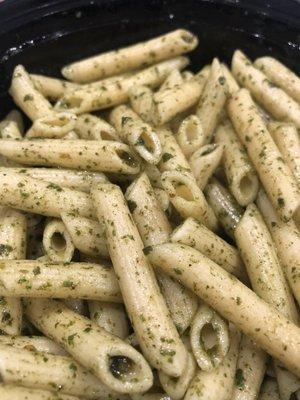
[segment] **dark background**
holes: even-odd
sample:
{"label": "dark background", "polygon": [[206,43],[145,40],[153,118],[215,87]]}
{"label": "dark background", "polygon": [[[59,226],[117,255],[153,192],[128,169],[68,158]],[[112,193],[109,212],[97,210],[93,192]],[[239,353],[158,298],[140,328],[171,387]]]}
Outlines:
{"label": "dark background", "polygon": [[31,72],[37,72],[59,76],[60,67],[68,62],[103,51],[123,46],[155,36],[177,28],[188,28],[199,35],[200,43],[198,48],[191,56],[193,69],[196,70],[215,56],[229,63],[234,49],[239,48],[252,58],[268,54],[278,58],[300,74],[300,4],[298,0],[186,0],[114,0],[74,1],[6,0],[0,3],[0,116],[4,115],[12,106],[7,90],[14,65],[21,63]]}

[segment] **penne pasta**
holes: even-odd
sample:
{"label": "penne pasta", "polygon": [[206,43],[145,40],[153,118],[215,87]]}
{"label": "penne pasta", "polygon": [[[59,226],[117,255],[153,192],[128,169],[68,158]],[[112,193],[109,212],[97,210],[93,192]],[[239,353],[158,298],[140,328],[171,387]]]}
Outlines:
{"label": "penne pasta", "polygon": [[31,127],[26,134],[26,138],[60,138],[64,137],[75,128],[77,116],[74,114],[66,112],[58,112],[53,115],[49,115],[36,119],[33,123]]}
{"label": "penne pasta", "polygon": [[[0,154],[11,160],[19,162],[25,165],[50,166],[92,171],[101,172],[115,172],[129,174],[135,174],[139,172],[139,165],[137,160],[129,147],[125,144],[113,141],[76,140],[50,139],[42,139],[31,141],[25,141],[0,140]],[[49,152],[49,146],[51,146],[51,152]]]}
{"label": "penne pasta", "polygon": [[51,392],[43,390],[31,389],[25,388],[20,386],[0,384],[0,390],[1,400],[32,400],[79,400],[79,398],[77,397],[61,394]]}
{"label": "penne pasta", "polygon": [[84,300],[80,299],[64,299],[64,304],[73,311],[81,315],[85,316],[89,313],[87,311],[87,306]]}
{"label": "penne pasta", "polygon": [[192,114],[185,118],[183,120],[179,126],[177,134],[175,136],[178,143],[185,157],[189,158],[192,154],[204,144],[204,136],[201,122],[197,116]]}
{"label": "penne pasta", "polygon": [[212,309],[203,303],[199,307],[191,325],[190,336],[191,347],[195,358],[199,367],[202,371],[210,371],[219,366],[227,355],[229,348],[229,336],[228,327],[225,321]]}
{"label": "penne pasta", "polygon": [[221,65],[216,57],[213,61],[210,71],[210,73],[203,91],[201,95],[200,101],[197,107],[196,114],[200,120],[203,130],[205,140],[204,144],[210,143],[219,120],[220,114],[225,104],[226,98],[228,92],[227,83]]}
{"label": "penne pasta", "polygon": [[176,243],[181,243],[194,248],[212,260],[228,272],[236,276],[236,277],[244,282],[248,282],[247,274],[238,250],[211,231],[195,219],[191,218],[188,218],[179,226],[173,231],[170,237],[170,241]]}
{"label": "penne pasta", "polygon": [[229,120],[225,120],[218,128],[216,132],[215,139],[216,143],[224,145],[223,158],[222,162],[224,167],[229,188],[237,201],[242,206],[246,206],[255,200],[258,192],[259,184],[256,173],[242,145],[239,141]]}
{"label": "penne pasta", "polygon": [[74,63],[66,66],[61,70],[64,77],[72,81],[83,83],[92,81],[147,66],[172,57],[178,56],[193,50],[198,45],[198,40],[196,36],[187,30],[179,29],[153,39],[120,49],[100,54]]}
{"label": "penne pasta", "polygon": [[5,120],[15,122],[17,125],[18,129],[22,136],[23,136],[24,132],[24,123],[22,114],[19,110],[15,109],[14,109],[8,113],[5,118]]}
{"label": "penne pasta", "polygon": [[170,205],[170,200],[168,195],[163,189],[154,187],[153,190],[159,204],[162,210],[166,212],[169,209]]}
{"label": "penne pasta", "polygon": [[293,122],[297,128],[300,128],[300,104],[295,101],[281,89],[268,80],[265,74],[253,66],[253,65],[250,61],[241,51],[237,50],[234,54],[232,60],[232,70],[233,74],[240,83],[251,92],[257,102],[265,108],[267,112],[271,114],[275,118],[281,121]]}
{"label": "penne pasta", "polygon": [[80,139],[93,140],[111,140],[120,141],[117,133],[113,126],[111,125],[103,119],[97,116],[90,114],[82,114],[77,117],[77,119],[75,127],[75,131],[79,136]]}
{"label": "penne pasta", "polygon": [[61,138],[64,140],[74,140],[79,139],[79,137],[75,131],[71,131],[69,132]]}
{"label": "penne pasta", "polygon": [[5,139],[13,139],[15,140],[22,139],[22,135],[20,131],[16,122],[10,120],[4,119],[4,120],[0,122],[0,138]]}
{"label": "penne pasta", "polygon": [[254,340],[256,343],[299,377],[300,373],[299,367],[300,349],[300,329],[284,316],[260,298],[251,290],[199,252],[187,246],[180,244],[167,243],[155,246],[149,252],[148,258],[153,265],[159,266],[162,270],[188,287],[223,317],[235,324],[237,328]]}
{"label": "penne pasta", "polygon": [[273,83],[281,88],[290,96],[296,101],[300,104],[300,78],[285,66],[276,59],[271,57],[265,56],[266,57],[257,58],[254,63],[254,66],[262,71],[267,77]]}
{"label": "penne pasta", "polygon": [[43,336],[18,336],[4,335],[0,335],[0,345],[7,345],[17,349],[23,349],[35,352],[47,353],[55,355],[63,356],[67,356],[67,352],[59,345],[50,339]]}
{"label": "penne pasta", "polygon": [[140,345],[151,365],[171,376],[181,376],[187,361],[187,354],[169,314],[167,307],[161,294],[151,267],[143,252],[143,243],[135,226],[121,191],[117,186],[110,184],[96,185],[91,193],[99,221],[104,221],[105,225],[109,252],[116,272],[119,278],[119,282],[127,312],[131,320]]}
{"label": "penne pasta", "polygon": [[260,400],[281,400],[280,397],[278,387],[278,385],[275,379],[268,379],[263,383],[262,388],[260,394],[258,398]]}
{"label": "penne pasta", "polygon": [[75,247],[72,241],[71,237],[66,228],[65,224],[59,219],[51,219],[46,222],[43,234],[43,246],[46,253],[50,260],[56,262],[54,261],[70,262],[74,254]]}
{"label": "penne pasta", "polygon": [[68,110],[76,114],[80,114],[97,110],[108,108],[126,102],[129,98],[130,91],[135,86],[144,85],[149,86],[154,88],[160,85],[168,74],[174,69],[183,69],[188,63],[188,59],[185,57],[179,57],[167,60],[124,78],[116,80],[108,80],[110,81],[85,86],[79,89],[66,93],[56,104],[55,109]]}
{"label": "penne pasta", "polygon": [[80,85],[64,80],[43,75],[35,74],[30,74],[30,78],[32,81],[36,89],[46,98],[52,101],[56,101],[57,100],[64,95],[67,91],[72,90],[76,90],[74,89],[80,88]]}
{"label": "penne pasta", "polygon": [[0,272],[0,279],[2,283],[0,290],[0,295],[11,297],[30,297],[88,299],[117,302],[121,302],[118,282],[113,270],[102,264],[85,263],[81,262],[75,263],[54,262],[35,260],[2,260],[0,263],[1,267]]}
{"label": "penne pasta", "polygon": [[61,216],[63,222],[70,236],[75,247],[83,253],[89,256],[98,257],[109,258],[105,234],[105,228],[102,224],[87,218],[82,217],[71,213],[62,213]]}
{"label": "penne pasta", "polygon": [[[153,92],[150,88],[146,86],[141,85],[139,86],[133,86],[129,93],[130,103],[133,110],[146,122],[151,123],[152,121],[153,96]],[[178,70],[173,70],[176,71]]]}
{"label": "penne pasta", "polygon": [[182,71],[181,75],[182,75],[183,80],[186,81],[194,77],[195,75],[192,71],[188,70],[184,70],[186,71]]}
{"label": "penne pasta", "polygon": [[12,78],[11,85],[9,92],[17,106],[33,121],[37,120],[36,119],[49,116],[54,113],[51,105],[46,99],[35,87],[31,80],[29,75],[25,69],[21,64],[15,67]]}
{"label": "penne pasta", "polygon": [[274,207],[280,216],[286,221],[293,218],[300,221],[300,192],[296,181],[291,172],[285,163],[266,126],[259,114],[247,90],[241,89],[229,100],[228,107],[229,114],[239,138],[246,148],[247,152],[270,199]]}
{"label": "penne pasta", "polygon": [[203,191],[206,186],[215,171],[219,165],[221,161],[224,149],[224,147],[222,143],[218,144],[211,144],[205,145],[201,147],[196,151],[192,155],[189,160],[194,177],[195,176],[198,185]]}
{"label": "penne pasta", "polygon": [[174,70],[170,72],[170,73],[166,78],[162,84],[159,89],[159,91],[164,91],[164,90],[172,88],[183,83],[183,77],[181,76],[181,72],[178,70],[174,69]]}
{"label": "penne pasta", "polygon": [[[3,208],[0,213],[0,260],[7,259],[21,259],[26,257],[26,231],[27,230],[26,217],[19,212],[9,208]],[[20,299],[12,297],[5,297],[1,294],[0,301],[0,331],[9,335],[17,335],[21,333],[22,317],[22,307],[20,301]]]}
{"label": "penne pasta", "polygon": [[229,95],[233,95],[236,91],[238,91],[240,87],[239,86],[237,82],[231,72],[227,66],[227,65],[222,63],[221,66],[224,77],[226,80],[228,92]]}
{"label": "penne pasta", "polygon": [[110,121],[120,135],[121,139],[127,143],[147,162],[153,164],[157,164],[161,157],[162,150],[159,138],[151,126],[143,121],[131,108],[125,105],[120,105],[112,110],[110,114]]}
{"label": "penne pasta", "polygon": [[292,124],[276,122],[272,122],[268,124],[268,129],[280,152],[284,160],[289,167],[296,179],[300,186],[300,139],[296,127]]}
{"label": "penne pasta", "polygon": [[153,378],[151,370],[143,356],[132,347],[117,337],[109,333],[90,320],[70,310],[60,302],[48,299],[40,300],[35,299],[27,301],[26,306],[26,314],[30,321],[36,326],[45,334],[52,337],[56,341],[62,345],[81,365],[90,370],[106,385],[111,389],[123,393],[129,393],[142,392],[148,390],[152,385]]}

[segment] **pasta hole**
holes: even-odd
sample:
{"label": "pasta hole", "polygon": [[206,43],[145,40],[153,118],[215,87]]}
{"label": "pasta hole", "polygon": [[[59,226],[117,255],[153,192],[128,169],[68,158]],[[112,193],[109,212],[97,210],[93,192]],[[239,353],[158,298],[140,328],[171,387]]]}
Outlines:
{"label": "pasta hole", "polygon": [[64,251],[66,249],[67,245],[64,235],[59,232],[56,232],[52,235],[51,240],[51,246],[55,251],[60,252]]}
{"label": "pasta hole", "polygon": [[109,367],[110,371],[115,378],[121,380],[123,380],[127,378],[136,374],[136,365],[133,360],[125,356],[117,355],[118,356],[113,356],[109,357]]}
{"label": "pasta hole", "polygon": [[139,138],[137,142],[137,145],[144,146],[148,152],[153,153],[155,149],[155,144],[151,136],[147,131],[143,130],[143,131]]}
{"label": "pasta hole", "polygon": [[251,196],[253,188],[253,182],[252,177],[250,173],[245,174],[240,181],[240,183],[239,187],[242,194],[247,197],[250,196]]}
{"label": "pasta hole", "polygon": [[183,183],[181,182],[174,182],[175,192],[176,190],[176,195],[186,200],[187,201],[194,201],[194,197],[191,189]]}
{"label": "pasta hole", "polygon": [[186,137],[187,141],[192,142],[196,141],[198,139],[199,133],[199,128],[196,122],[192,120],[189,120],[187,124],[185,129]]}
{"label": "pasta hole", "polygon": [[138,162],[136,158],[130,153],[124,150],[120,149],[116,149],[116,154],[124,163],[133,168],[138,166]]}
{"label": "pasta hole", "polygon": [[101,131],[100,134],[101,139],[104,140],[115,140],[115,139],[111,133],[107,131]]}
{"label": "pasta hole", "polygon": [[209,356],[213,356],[217,352],[218,344],[218,338],[216,330],[214,330],[213,326],[209,323],[204,325],[201,331],[200,336],[200,343],[203,348],[208,354]]}
{"label": "pasta hole", "polygon": [[62,99],[59,103],[60,108],[65,109],[80,108],[83,101],[83,98],[80,97],[75,95],[71,95]]}

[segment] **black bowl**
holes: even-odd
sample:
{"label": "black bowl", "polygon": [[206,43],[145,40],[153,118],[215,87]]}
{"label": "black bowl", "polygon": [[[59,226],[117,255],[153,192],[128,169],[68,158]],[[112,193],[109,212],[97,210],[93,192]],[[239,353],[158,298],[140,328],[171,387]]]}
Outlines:
{"label": "black bowl", "polygon": [[192,68],[196,70],[216,56],[229,63],[234,49],[239,48],[243,50],[252,58],[268,54],[278,58],[298,73],[300,72],[300,4],[298,0],[180,0],[54,0],[50,1],[32,0],[4,0],[0,5],[0,117],[11,109],[12,103],[7,93],[12,71],[15,65],[22,63],[29,71],[59,76],[60,67],[69,62],[100,52],[134,43],[166,32],[176,28],[188,28],[200,36],[200,46],[191,54]]}

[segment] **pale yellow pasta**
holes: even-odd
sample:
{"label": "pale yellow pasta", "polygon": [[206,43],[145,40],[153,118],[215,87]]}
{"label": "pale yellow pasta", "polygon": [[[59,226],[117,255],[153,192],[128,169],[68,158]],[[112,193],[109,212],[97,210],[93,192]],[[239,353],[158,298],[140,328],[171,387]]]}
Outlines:
{"label": "pale yellow pasta", "polygon": [[120,188],[111,184],[98,184],[92,191],[92,196],[97,214],[99,220],[105,223],[109,251],[119,282],[127,312],[131,320],[140,345],[151,365],[171,376],[180,376],[184,370],[187,359],[187,353],[183,344],[180,339],[158,286],[152,269],[143,252],[143,243],[135,226]]}
{"label": "pale yellow pasta", "polygon": [[238,355],[240,339],[240,334],[234,326],[231,326],[230,333],[230,347],[228,353],[221,363],[216,368],[209,371],[199,371],[191,383],[183,400],[231,400],[231,396],[235,379],[236,366]]}
{"label": "pale yellow pasta", "polygon": [[133,394],[130,396],[132,400],[171,400],[171,398],[167,395],[163,393],[150,393],[152,392],[143,394],[141,393],[137,394]]}
{"label": "pale yellow pasta", "polygon": [[241,89],[229,100],[228,107],[228,112],[237,133],[241,141],[246,148],[249,157],[252,162],[265,189],[274,207],[283,220],[289,220],[293,218],[300,223],[300,192],[295,179],[291,172],[285,163],[266,126],[263,120],[259,114],[253,102],[249,93],[246,89]]}
{"label": "pale yellow pasta", "polygon": [[149,179],[153,187],[162,189],[161,178],[161,173],[157,166],[155,165],[144,162],[141,167],[142,171],[145,172]]}
{"label": "pale yellow pasta", "polygon": [[14,109],[8,113],[5,118],[5,120],[16,122],[18,128],[20,133],[21,133],[22,137],[24,133],[24,123],[22,114],[19,110],[15,109]]}
{"label": "pale yellow pasta", "polygon": [[208,204],[203,193],[197,184],[193,175],[188,172],[178,171],[164,171],[161,178],[164,190],[168,193],[171,202],[175,208],[183,218],[194,217],[206,225],[210,229],[214,231],[218,229],[218,224],[217,219],[212,209]]}
{"label": "pale yellow pasta", "polygon": [[83,396],[88,399],[104,399],[110,396],[113,400],[117,398],[117,394],[107,387],[93,375],[78,364],[73,358],[32,351],[22,348],[16,348],[8,345],[0,344],[0,371],[2,379],[5,384],[17,384],[28,388],[48,390],[55,392],[59,391],[65,394]]}
{"label": "pale yellow pasta", "polygon": [[200,101],[197,107],[196,114],[199,118],[203,129],[204,139],[205,137],[205,143],[210,143],[219,120],[220,114],[225,104],[227,93],[228,92],[226,79],[225,79],[223,71],[218,59],[215,58],[211,66],[210,73],[203,91],[201,95]]}
{"label": "pale yellow pasta", "polygon": [[289,371],[285,369],[282,365],[278,364],[274,359],[274,366],[279,390],[280,398],[282,400],[292,400],[294,399],[298,400],[300,395],[300,379],[293,374]]}
{"label": "pale yellow pasta", "polygon": [[299,258],[300,240],[300,234],[295,224],[292,220],[286,223],[285,223],[279,218],[266,195],[264,191],[260,189],[257,200],[257,204],[262,214],[274,241],[278,255],[286,277],[287,277],[290,287],[299,305],[300,303],[300,262]]}
{"label": "pale yellow pasta", "polygon": [[22,139],[22,135],[20,131],[16,122],[10,120],[4,119],[4,120],[0,122],[0,138],[5,139]]}
{"label": "pale yellow pasta", "polygon": [[[41,139],[39,140],[25,140],[21,141],[5,140],[0,140],[0,154],[11,160],[19,162],[25,165],[50,166],[92,171],[101,172],[113,172],[129,174],[134,174],[139,172],[139,164],[129,147],[125,144],[113,141],[103,140],[74,140],[52,139]],[[48,151],[51,147],[51,152]]]}
{"label": "pale yellow pasta", "polygon": [[231,72],[227,66],[227,65],[222,63],[221,65],[223,74],[226,80],[227,84],[227,88],[229,95],[232,95],[240,88],[237,82]]}
{"label": "pale yellow pasta", "polygon": [[40,167],[30,168],[10,168],[8,169],[0,167],[0,172],[6,172],[10,173],[19,174],[24,177],[29,177],[50,182],[56,185],[76,190],[85,192],[89,192],[91,187],[92,183],[97,182],[104,182],[108,180],[103,173],[97,172],[80,171],[64,169],[54,168],[44,168]]}
{"label": "pale yellow pasta", "polygon": [[60,302],[47,299],[36,299],[26,301],[26,314],[30,321],[42,331],[46,336],[50,336],[64,347],[81,365],[90,370],[106,385],[111,389],[123,393],[129,393],[142,392],[147,390],[152,386],[153,380],[153,376],[150,368],[142,355],[125,342],[109,333],[90,320],[70,310]]}
{"label": "pale yellow pasta", "polygon": [[30,78],[32,81],[36,89],[45,97],[51,100],[51,101],[55,101],[62,97],[66,92],[70,90],[74,90],[81,87],[80,85],[64,80],[43,75],[35,74],[30,74]]}
{"label": "pale yellow pasta", "polygon": [[110,114],[110,122],[116,129],[121,139],[127,143],[147,162],[153,164],[157,164],[161,158],[162,150],[160,141],[154,129],[149,124],[145,122],[129,107],[125,105],[120,105],[112,110]]}
{"label": "pale yellow pasta", "polygon": [[29,297],[88,299],[117,302],[121,302],[121,299],[118,282],[114,271],[106,265],[80,262],[69,263],[33,260],[1,260],[0,279],[2,283],[0,290],[0,294],[4,296]]}
{"label": "pale yellow pasta", "polygon": [[57,103],[55,107],[57,109],[69,110],[77,114],[89,112],[106,108],[126,102],[129,98],[130,90],[137,85],[144,85],[156,88],[173,69],[183,69],[188,63],[188,59],[185,57],[178,57],[160,63],[126,77],[119,80],[112,80],[99,84],[100,83],[85,86],[79,89],[66,93]]}
{"label": "pale yellow pasta", "polygon": [[140,85],[141,86],[133,86],[129,93],[130,101],[132,109],[146,122],[152,122],[153,95],[153,91],[149,87]]}
{"label": "pale yellow pasta", "polygon": [[231,245],[211,231],[194,218],[188,218],[171,233],[170,241],[184,244],[193,247],[222,267],[228,272],[234,275],[245,283],[248,280],[245,268],[239,253],[235,247]]}
{"label": "pale yellow pasta", "polygon": [[[0,212],[0,260],[5,259],[21,259],[26,257],[26,231],[27,227],[26,222],[26,217],[17,211],[9,208],[3,208]],[[5,297],[1,294],[0,301],[0,330],[4,333],[10,335],[16,335],[21,333],[22,317],[22,308],[20,299],[12,297]]]}
{"label": "pale yellow pasta", "polygon": [[44,229],[43,236],[43,246],[46,253],[51,261],[64,262],[70,262],[74,254],[75,247],[72,241],[72,239],[64,223],[59,219],[51,219],[46,222]]}
{"label": "pale yellow pasta", "polygon": [[62,213],[61,217],[63,221],[75,247],[83,253],[89,256],[97,257],[100,256],[105,258],[109,258],[105,234],[105,227],[100,223],[90,219],[82,217],[72,213]]}
{"label": "pale yellow pasta", "polygon": [[68,112],[57,112],[57,113],[44,116],[35,120],[30,128],[26,134],[26,138],[61,138],[70,132],[75,128],[77,117],[76,115]]}
{"label": "pale yellow pasta", "polygon": [[0,205],[13,207],[24,211],[31,212],[51,217],[60,217],[61,212],[66,212],[78,214],[87,217],[94,217],[94,211],[88,194],[66,188],[63,188],[54,183],[32,178],[18,173],[12,172],[8,169],[2,169],[0,172],[0,184],[2,189],[0,195]]}
{"label": "pale yellow pasta", "polygon": [[289,121],[294,123],[298,129],[300,126],[300,105],[281,89],[270,82],[265,74],[253,66],[251,62],[241,51],[237,50],[234,54],[232,60],[232,71],[239,83],[248,89],[254,97],[257,102],[265,108],[267,112],[271,114],[275,118],[282,121]]}
{"label": "pale yellow pasta", "polygon": [[300,78],[294,73],[284,65],[276,59],[271,57],[265,56],[266,57],[257,58],[254,63],[254,66],[259,69],[273,82],[280,87],[290,96],[300,104]]}
{"label": "pale yellow pasta", "polygon": [[234,387],[231,400],[256,400],[258,396],[260,389],[266,370],[267,354],[261,349],[254,344],[254,342],[245,335],[243,335],[240,345],[237,367],[235,387]]}
{"label": "pale yellow pasta", "polygon": [[300,138],[296,128],[293,124],[277,122],[272,122],[268,124],[268,129],[270,133],[285,161],[291,170],[297,181],[300,186]]}
{"label": "pale yellow pasta", "polygon": [[97,116],[90,114],[81,114],[77,119],[75,128],[75,132],[78,134],[80,139],[95,140],[113,140],[120,141],[117,133],[113,126],[103,119]]}
{"label": "pale yellow pasta", "polygon": [[281,400],[279,393],[278,385],[275,379],[268,379],[263,383],[261,391],[258,398],[260,400]]}
{"label": "pale yellow pasta", "polygon": [[[128,187],[125,195],[129,209],[132,213],[133,219],[140,233],[144,246],[150,246],[168,241],[172,228],[156,197],[147,176],[143,174]],[[180,333],[184,332],[188,328],[197,309],[198,302],[195,296],[181,285],[166,275],[158,272],[156,276],[167,305],[174,323]]]}
{"label": "pale yellow pasta", "polygon": [[161,91],[175,87],[183,83],[183,78],[180,71],[175,69],[174,70],[170,72],[170,73],[166,78],[162,84],[159,89],[159,91]]}
{"label": "pale yellow pasta", "polygon": [[190,165],[194,176],[195,176],[198,185],[203,191],[206,186],[215,171],[219,165],[221,161],[224,149],[222,142],[218,144],[208,144],[201,147],[196,151],[192,155],[189,160]]}
{"label": "pale yellow pasta", "polygon": [[236,135],[230,121],[227,120],[220,124],[216,132],[215,138],[215,142],[224,145],[223,159],[222,161],[230,190],[239,204],[245,206],[254,201],[258,193],[259,183],[256,173],[242,145]]}
{"label": "pale yellow pasta", "polygon": [[183,79],[185,81],[192,79],[195,75],[192,71],[188,70],[185,70],[184,72],[183,70],[181,74]]}
{"label": "pale yellow pasta", "polygon": [[61,394],[51,392],[43,390],[25,388],[20,386],[0,384],[0,392],[1,400],[59,400],[79,400],[79,398],[77,397]]}
{"label": "pale yellow pasta", "polygon": [[196,36],[187,30],[179,29],[153,39],[120,49],[107,52],[67,65],[62,70],[63,76],[72,81],[83,83],[92,81],[132,70],[150,65],[166,59],[180,55],[193,50],[198,45],[198,40]]}
{"label": "pale yellow pasta", "polygon": [[191,325],[190,336],[191,347],[199,368],[204,371],[208,371],[218,367],[226,355],[229,349],[229,336],[227,323],[211,308],[202,302],[199,307]]}
{"label": "pale yellow pasta", "polygon": [[168,122],[179,114],[196,104],[199,99],[209,74],[209,67],[204,67],[195,77],[178,85],[165,90],[156,92],[153,97],[153,111],[152,120],[155,125],[162,125]]}
{"label": "pale yellow pasta", "polygon": [[153,247],[148,256],[152,264],[157,266],[192,290],[223,317],[234,323],[241,331],[250,337],[261,347],[300,377],[300,330],[297,326],[260,298],[251,290],[208,258],[190,247],[180,244],[167,243]]}
{"label": "pale yellow pasta", "polygon": [[86,305],[84,300],[80,299],[74,299],[70,298],[68,299],[64,299],[63,301],[65,305],[73,311],[81,315],[87,315],[87,305]]}
{"label": "pale yellow pasta", "polygon": [[170,200],[168,194],[162,189],[153,187],[154,193],[163,211],[167,211],[169,209],[170,205]]}
{"label": "pale yellow pasta", "polygon": [[74,140],[79,139],[79,137],[77,133],[73,130],[72,130],[62,137],[63,140]]}
{"label": "pale yellow pasta", "polygon": [[89,301],[88,306],[91,320],[95,322],[99,326],[104,329],[108,332],[124,340],[129,335],[129,331],[128,320],[123,305],[109,302]]}
{"label": "pale yellow pasta", "polygon": [[31,80],[29,75],[25,69],[21,64],[15,67],[12,78],[11,85],[9,92],[17,106],[19,106],[24,113],[33,121],[39,118],[46,117],[50,115],[54,112],[50,103],[46,99],[35,87]]}
{"label": "pale yellow pasta", "polygon": [[204,136],[201,122],[196,115],[192,114],[185,118],[182,121],[175,136],[178,143],[184,155],[188,158],[199,148],[204,144]]}
{"label": "pale yellow pasta", "polygon": [[188,359],[186,367],[183,373],[179,378],[175,379],[167,375],[162,372],[159,372],[159,379],[162,386],[165,391],[170,397],[173,400],[179,400],[183,398],[196,372],[196,363],[193,356],[189,351],[188,355]]}
{"label": "pale yellow pasta", "polygon": [[66,356],[67,353],[62,347],[52,340],[46,337],[42,336],[18,336],[4,335],[0,335],[0,344],[8,345],[18,349],[24,349],[29,350],[35,352],[39,352],[62,356]]}

